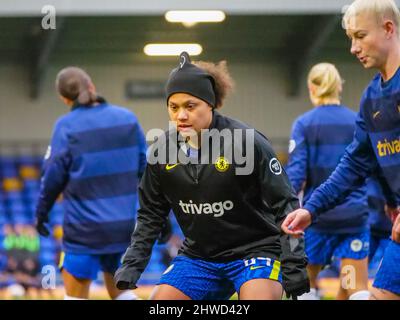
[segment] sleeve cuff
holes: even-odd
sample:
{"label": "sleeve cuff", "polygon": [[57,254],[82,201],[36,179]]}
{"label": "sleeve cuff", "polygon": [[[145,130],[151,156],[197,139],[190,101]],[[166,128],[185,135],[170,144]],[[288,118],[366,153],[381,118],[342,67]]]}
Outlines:
{"label": "sleeve cuff", "polygon": [[386,203],[389,207],[396,208],[398,205],[398,201],[392,197],[386,197]]}
{"label": "sleeve cuff", "polygon": [[308,205],[307,204],[303,206],[303,209],[308,210],[306,211],[310,212],[311,218],[312,223],[315,223],[318,217],[316,210],[317,209],[310,205]]}
{"label": "sleeve cuff", "polygon": [[35,215],[37,219],[45,219],[47,217],[47,213],[43,212],[39,212],[37,211]]}
{"label": "sleeve cuff", "polygon": [[135,289],[137,288],[136,283],[140,277],[141,273],[134,268],[132,267],[122,265],[122,267],[116,271],[115,276],[114,274],[114,279],[118,288],[123,289]]}

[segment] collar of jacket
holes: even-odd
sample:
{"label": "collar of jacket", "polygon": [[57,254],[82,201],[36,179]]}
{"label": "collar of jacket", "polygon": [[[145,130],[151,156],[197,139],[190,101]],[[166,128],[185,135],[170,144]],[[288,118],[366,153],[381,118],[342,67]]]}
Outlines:
{"label": "collar of jacket", "polygon": [[209,127],[209,129],[217,128],[218,120],[221,116],[222,117],[220,113],[214,109],[212,111],[212,119],[211,123]]}
{"label": "collar of jacket", "polygon": [[[75,101],[71,108],[71,112],[72,111],[78,108],[83,107],[90,108],[94,106],[92,105],[82,105],[77,102],[79,101]],[[105,98],[101,96],[97,96],[96,101],[94,101],[100,104],[108,103],[107,102]]]}

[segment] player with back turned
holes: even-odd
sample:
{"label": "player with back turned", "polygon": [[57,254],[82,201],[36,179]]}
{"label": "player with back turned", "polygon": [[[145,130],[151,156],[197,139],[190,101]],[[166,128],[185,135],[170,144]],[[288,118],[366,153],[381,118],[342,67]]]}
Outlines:
{"label": "player with back turned", "polygon": [[63,193],[64,220],[63,225],[63,252],[60,264],[66,293],[65,299],[88,299],[90,283],[96,279],[99,271],[103,271],[105,283],[111,299],[128,300],[137,298],[133,292],[119,290],[115,287],[113,276],[120,263],[121,256],[129,243],[130,235],[134,227],[137,207],[137,189],[139,180],[144,172],[146,147],[145,137],[136,116],[129,110],[111,104],[98,95],[90,77],[82,68],[66,67],[58,73],[56,81],[57,92],[64,103],[70,107],[70,111],[56,122],[51,141],[44,163],[39,198],[36,211],[38,232],[45,236],[49,234],[48,227],[49,213],[58,196]]}
{"label": "player with back turned", "polygon": [[[340,103],[340,97],[342,90],[342,80],[338,71],[334,65],[329,63],[319,63],[311,68],[307,82],[311,101],[315,108],[297,118],[293,125],[292,135],[290,143],[290,154],[287,172],[296,192],[304,191],[303,204],[308,202],[310,196],[315,189],[328,178],[335,168],[343,155],[347,146],[352,141],[356,118],[356,113]],[[303,296],[298,299],[319,299],[317,283],[317,276],[323,267],[331,263],[333,257],[340,260],[340,283],[344,283],[343,278],[347,274],[345,270],[352,268],[357,270],[354,287],[340,285],[335,299],[347,299],[353,294],[367,290],[368,286],[368,255],[369,247],[368,210],[366,192],[366,186],[362,185],[347,196],[343,203],[322,214],[319,220],[307,229],[305,233],[305,240],[306,252],[309,262],[307,269],[309,273],[311,288],[310,293]]]}

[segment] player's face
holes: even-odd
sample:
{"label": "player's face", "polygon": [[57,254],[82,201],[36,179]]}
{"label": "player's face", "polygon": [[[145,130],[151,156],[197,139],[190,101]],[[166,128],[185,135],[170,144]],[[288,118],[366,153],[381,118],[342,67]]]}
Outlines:
{"label": "player's face", "polygon": [[168,105],[168,111],[170,120],[176,122],[177,130],[184,136],[190,136],[195,133],[199,135],[202,129],[206,129],[210,126],[212,118],[212,108],[204,101],[186,93],[176,93],[169,98]]}
{"label": "player's face", "polygon": [[387,40],[384,26],[379,24],[377,20],[373,15],[366,13],[361,13],[350,18],[346,23],[346,33],[351,41],[351,53],[356,56],[361,63],[366,68],[382,68],[385,63],[387,54],[386,41]]}

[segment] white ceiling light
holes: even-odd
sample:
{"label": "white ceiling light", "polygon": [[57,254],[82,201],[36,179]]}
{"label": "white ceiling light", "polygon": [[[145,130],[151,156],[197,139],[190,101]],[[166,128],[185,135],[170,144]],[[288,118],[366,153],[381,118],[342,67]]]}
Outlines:
{"label": "white ceiling light", "polygon": [[170,11],[166,12],[165,17],[167,21],[174,23],[181,23],[187,26],[192,26],[198,23],[212,23],[221,22],[225,20],[225,14],[223,11],[211,10],[181,10],[177,11]]}
{"label": "white ceiling light", "polygon": [[145,45],[144,49],[144,53],[149,56],[178,56],[181,52],[186,51],[190,55],[195,56],[200,54],[203,50],[201,45],[194,43],[162,43],[164,44],[158,43],[149,44]]}

